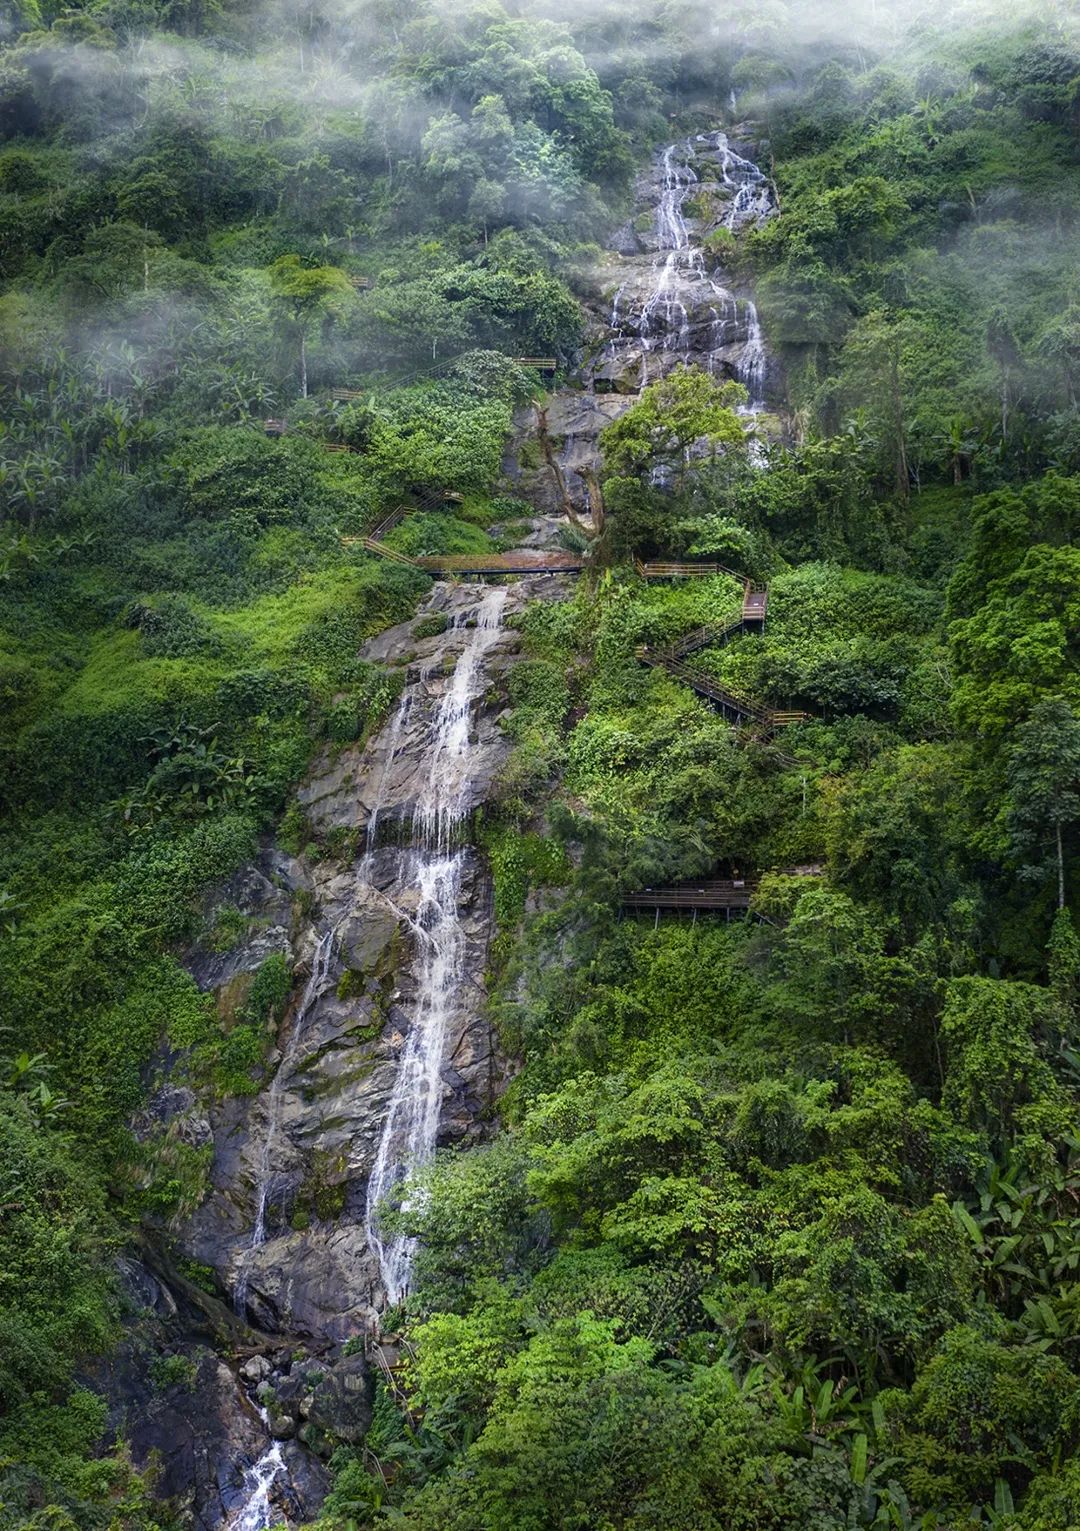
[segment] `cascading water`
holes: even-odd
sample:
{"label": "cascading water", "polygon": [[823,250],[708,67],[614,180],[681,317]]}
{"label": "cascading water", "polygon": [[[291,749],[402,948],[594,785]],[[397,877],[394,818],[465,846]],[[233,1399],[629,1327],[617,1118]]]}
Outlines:
{"label": "cascading water", "polygon": [[304,1039],[305,1023],[316,1002],[327,989],[337,931],[331,928],[322,934],[313,953],[311,971],[279,1065],[267,1093],[265,1126],[261,1142],[255,1188],[256,1213],[250,1243],[240,1262],[234,1283],[233,1296],[235,1311],[243,1317],[247,1309],[252,1252],[267,1241],[267,1214],[275,1184],[273,1169],[275,1154],[280,1139],[283,1100],[287,1082],[292,1074]]}
{"label": "cascading water", "polygon": [[[737,297],[716,278],[701,247],[695,244],[687,221],[686,204],[706,188],[694,167],[695,160],[708,158],[728,196],[716,225],[734,232],[762,224],[777,211],[770,181],[756,165],[730,148],[726,134],[717,132],[667,146],[660,159],[660,186],[655,218],[657,253],[652,263],[649,286],[636,303],[627,297],[635,279],[629,276],[617,290],[609,320],[614,336],[607,349],[607,358],[616,360],[620,351],[637,345],[641,354],[641,387],[650,381],[650,362],[659,356],[661,372],[676,362],[698,361],[713,372],[732,371],[748,389],[750,412],[763,407],[768,358],[755,305]],[[734,356],[731,349],[740,335],[745,338]]]}
{"label": "cascading water", "polygon": [[[408,1289],[414,1241],[398,1236],[382,1238],[377,1223],[378,1203],[410,1169],[423,1165],[433,1154],[439,1132],[445,1047],[466,978],[467,939],[460,912],[470,850],[458,841],[468,806],[473,770],[472,713],[485,682],[484,657],[500,637],[508,590],[493,587],[456,613],[450,630],[465,637],[449,681],[433,706],[427,701],[428,688],[442,661],[437,654],[405,691],[387,729],[385,751],[368,820],[366,847],[355,874],[367,895],[387,905],[417,937],[417,991],[412,1022],[400,1059],[368,1187],[364,1224],[369,1247],[377,1255],[387,1302],[396,1304]],[[330,985],[338,930],[324,931],[313,954],[311,971],[279,1067],[267,1094],[265,1126],[258,1159],[254,1228],[233,1287],[237,1312],[246,1311],[251,1253],[267,1240],[269,1211],[277,1194],[284,1100],[302,1057],[306,1020]],[[428,766],[416,797],[412,820],[414,846],[402,852],[395,892],[409,905],[409,888],[416,901],[415,918],[375,883],[379,859],[378,830],[380,814],[397,761],[409,737],[415,750],[417,728],[422,732]],[[266,1531],[281,1518],[271,1499],[289,1483],[288,1467],[281,1442],[271,1440],[259,1459],[245,1469],[241,1503],[229,1522],[229,1531]],[[267,1412],[259,1413],[270,1432]]]}
{"label": "cascading water", "polygon": [[[274,1440],[260,1458],[246,1470],[244,1480],[245,1499],[230,1522],[230,1531],[265,1531],[280,1520],[271,1503],[271,1492],[275,1484],[287,1474],[281,1443]],[[269,1428],[269,1420],[265,1410],[259,1410],[264,1422]]]}
{"label": "cascading water", "polygon": [[[459,912],[468,849],[456,843],[469,796],[472,710],[484,678],[483,659],[500,634],[507,590],[487,589],[477,606],[457,619],[476,621],[431,720],[428,773],[417,801],[413,823],[415,846],[408,854],[408,867],[418,898],[417,923],[423,932],[417,977],[418,989],[411,1029],[402,1054],[367,1191],[365,1226],[370,1247],[377,1253],[387,1302],[397,1304],[407,1291],[415,1241],[400,1234],[383,1238],[378,1225],[378,1204],[405,1174],[430,1160],[437,1141],[441,1104],[441,1077],[447,1037],[465,975],[466,939]],[[391,728],[391,758],[402,728],[397,718]],[[406,693],[398,713],[415,708],[415,696]]]}

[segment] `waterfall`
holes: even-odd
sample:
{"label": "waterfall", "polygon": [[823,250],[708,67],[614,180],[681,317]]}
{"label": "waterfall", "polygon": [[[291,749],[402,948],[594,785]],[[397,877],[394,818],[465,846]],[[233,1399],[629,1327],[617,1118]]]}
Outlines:
{"label": "waterfall", "polygon": [[[397,1304],[407,1292],[415,1241],[398,1234],[383,1239],[378,1224],[378,1204],[409,1171],[430,1161],[437,1143],[441,1105],[441,1078],[447,1037],[465,978],[466,938],[459,912],[468,850],[455,842],[466,812],[470,783],[472,709],[484,683],[483,658],[500,636],[507,591],[498,587],[486,590],[469,617],[475,621],[430,723],[427,775],[417,799],[413,822],[414,847],[407,855],[408,874],[418,894],[417,923],[423,932],[417,976],[417,994],[411,1026],[402,1054],[367,1190],[365,1225],[370,1247],[376,1252],[388,1303]],[[390,755],[396,749],[401,727],[391,724]],[[414,709],[414,697],[404,695],[398,709]]]}
{"label": "waterfall", "polygon": [[[282,1517],[277,1514],[271,1505],[270,1494],[275,1483],[287,1472],[280,1441],[273,1441],[261,1457],[245,1471],[243,1488],[245,1496],[241,1506],[229,1522],[229,1531],[267,1531],[272,1526],[281,1522]],[[269,1416],[265,1410],[259,1410],[263,1420],[269,1429]]]}
{"label": "waterfall", "polygon": [[[729,196],[717,224],[734,232],[761,225],[777,211],[771,183],[756,164],[733,151],[723,131],[669,145],[660,156],[660,188],[655,217],[657,252],[653,260],[649,287],[636,307],[625,299],[632,279],[628,277],[615,294],[609,321],[613,336],[605,354],[613,358],[628,345],[627,334],[635,336],[642,355],[642,386],[649,381],[650,357],[656,353],[686,364],[695,356],[713,374],[732,370],[749,392],[749,414],[763,407],[768,358],[754,302],[738,298],[710,272],[705,253],[694,241],[684,208],[703,185],[692,163],[699,154],[711,156]],[[712,328],[706,346],[693,332],[701,327],[703,313]],[[746,337],[737,356],[732,358],[733,337],[744,331]]]}
{"label": "waterfall", "polygon": [[262,1138],[256,1182],[256,1214],[250,1241],[238,1267],[233,1294],[235,1312],[242,1316],[246,1313],[252,1252],[265,1243],[267,1238],[267,1213],[274,1187],[274,1157],[280,1136],[285,1083],[292,1073],[304,1037],[305,1023],[313,1007],[328,986],[330,965],[333,959],[336,930],[330,928],[320,937],[313,954],[311,971],[282,1056],[267,1094],[265,1127]]}
{"label": "waterfall", "polygon": [[737,365],[739,380],[747,387],[750,407],[753,408],[762,401],[767,362],[762,331],[755,303],[746,299],[747,340]]}

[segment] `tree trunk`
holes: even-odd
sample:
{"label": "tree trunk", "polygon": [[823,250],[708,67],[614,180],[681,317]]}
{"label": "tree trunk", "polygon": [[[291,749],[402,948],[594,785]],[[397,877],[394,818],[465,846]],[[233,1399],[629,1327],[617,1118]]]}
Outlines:
{"label": "tree trunk", "polygon": [[538,405],[535,406],[538,437],[546,464],[554,479],[563,514],[579,530],[584,532],[585,528],[577,514],[568,491],[564,474],[554,455],[547,424],[547,412]]}
{"label": "tree trunk", "polygon": [[900,388],[898,346],[894,344],[890,364],[890,378],[896,439],[895,480],[898,494],[905,501],[909,498],[910,488],[901,392]]}
{"label": "tree trunk", "polygon": [[596,534],[599,535],[603,529],[605,518],[605,508],[602,489],[595,471],[591,466],[578,471],[585,485],[591,516]]}
{"label": "tree trunk", "polygon": [[1065,877],[1063,851],[1063,840],[1061,823],[1057,822],[1056,829],[1057,864],[1058,872],[1058,911],[1065,909]]}
{"label": "tree trunk", "polygon": [[306,336],[302,330],[300,338],[300,369],[301,395],[305,400],[308,396],[308,386],[306,344]]}

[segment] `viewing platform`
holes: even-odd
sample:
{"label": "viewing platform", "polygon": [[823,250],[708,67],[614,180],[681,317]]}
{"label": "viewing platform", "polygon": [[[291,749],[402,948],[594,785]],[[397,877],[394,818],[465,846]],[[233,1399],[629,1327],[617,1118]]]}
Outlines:
{"label": "viewing platform", "polygon": [[746,576],[718,562],[688,562],[652,560],[646,561],[635,559],[635,570],[642,579],[674,579],[714,577],[718,575],[725,575],[735,579],[745,586],[747,583]]}
{"label": "viewing platform", "polygon": [[[624,895],[620,901],[622,909],[630,911],[665,912],[687,910],[708,912],[713,911],[747,910],[761,882],[761,874],[755,873],[742,878],[704,879],[656,888],[647,888]],[[817,878],[823,876],[824,868],[820,862],[778,869],[781,875]]]}

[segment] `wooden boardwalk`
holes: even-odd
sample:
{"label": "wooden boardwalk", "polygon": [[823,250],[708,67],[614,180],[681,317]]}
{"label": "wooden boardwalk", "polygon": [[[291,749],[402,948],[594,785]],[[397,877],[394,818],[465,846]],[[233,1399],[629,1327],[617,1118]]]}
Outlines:
{"label": "wooden boardwalk", "polygon": [[[624,895],[620,902],[625,911],[670,912],[684,910],[707,912],[714,911],[748,910],[761,881],[760,873],[741,878],[707,879],[656,888],[647,888]],[[821,863],[781,868],[782,876],[822,877],[824,869]]]}
{"label": "wooden boardwalk", "polygon": [[578,574],[586,566],[582,558],[568,553],[521,550],[513,553],[488,553],[476,555],[454,555],[422,557],[412,560],[416,566],[433,573],[452,575],[488,575],[515,574],[522,575],[558,572]]}
{"label": "wooden boardwalk", "polygon": [[404,554],[373,537],[341,537],[342,545],[360,545],[366,550],[390,561],[409,566],[437,576],[488,576],[515,575],[522,576],[552,573],[579,574],[585,566],[584,559],[572,554],[525,549],[510,553],[486,553],[474,555],[437,555],[414,557]]}
{"label": "wooden boardwalk", "polygon": [[758,625],[763,629],[767,611],[768,599],[768,590],[766,585],[747,581],[744,590],[742,613],[742,621],[744,625]]}

